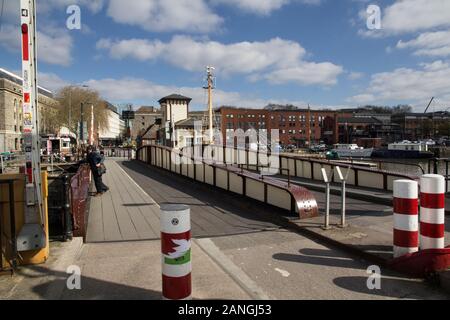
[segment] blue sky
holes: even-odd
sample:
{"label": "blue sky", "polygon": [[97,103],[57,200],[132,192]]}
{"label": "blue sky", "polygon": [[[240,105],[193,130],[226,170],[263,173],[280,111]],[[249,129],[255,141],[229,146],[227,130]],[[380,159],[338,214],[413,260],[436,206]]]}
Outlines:
{"label": "blue sky", "polygon": [[[175,92],[193,97],[193,109],[200,110],[206,108],[206,96],[202,89],[205,67],[210,64],[216,67],[217,86],[214,105],[233,105],[243,107],[262,107],[270,102],[337,108],[371,104],[384,105],[411,104],[418,110],[423,110],[431,96],[436,96],[434,110],[443,110],[450,106],[450,0],[391,0],[377,1],[355,0],[69,0],[37,0],[38,10],[40,84],[54,90],[69,84],[86,84],[100,92],[104,98],[114,103],[132,103],[136,105],[157,105],[158,98]],[[20,70],[20,48],[17,0],[5,0],[0,33],[0,67],[16,72]],[[73,4],[80,5],[82,26],[80,31],[66,29],[67,7]],[[367,29],[367,7],[376,4],[381,10],[381,30]]]}

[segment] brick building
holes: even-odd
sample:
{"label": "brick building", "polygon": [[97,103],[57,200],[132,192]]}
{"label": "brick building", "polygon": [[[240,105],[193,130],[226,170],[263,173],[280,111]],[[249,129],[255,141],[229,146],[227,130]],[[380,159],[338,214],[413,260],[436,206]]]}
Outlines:
{"label": "brick building", "polygon": [[392,116],[392,122],[400,126],[401,130],[403,133],[403,139],[415,141],[414,140],[437,138],[443,136],[450,136],[450,112],[444,112],[427,113],[409,113],[397,114]]}
{"label": "brick building", "polygon": [[[20,151],[22,147],[22,130],[23,126],[22,107],[22,78],[5,70],[0,68],[0,152],[11,151]],[[51,116],[54,110],[56,113],[57,101],[53,99],[53,95],[51,91],[39,87],[38,107],[40,111],[46,111],[40,113],[40,134],[53,134],[57,133],[58,129]]]}
{"label": "brick building", "polygon": [[221,116],[221,130],[226,142],[227,132],[233,131],[239,129],[246,131],[250,129],[263,130],[267,130],[269,135],[272,129],[279,129],[280,144],[285,146],[288,145],[294,145],[300,147],[308,145],[309,141],[313,144],[324,140],[325,137],[324,124],[326,118],[335,119],[336,111],[299,109],[289,110],[248,109],[224,107],[219,109]]}

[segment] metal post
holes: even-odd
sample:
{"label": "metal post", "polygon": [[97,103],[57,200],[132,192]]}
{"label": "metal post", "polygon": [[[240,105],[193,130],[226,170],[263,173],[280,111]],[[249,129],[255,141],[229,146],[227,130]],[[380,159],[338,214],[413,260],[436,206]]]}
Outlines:
{"label": "metal post", "polygon": [[70,212],[70,207],[71,207],[70,203],[69,190],[70,187],[69,182],[69,176],[66,174],[62,176],[63,182],[63,200],[64,222],[64,234],[63,239],[64,241],[71,240],[72,240],[73,236],[72,224],[72,220]]}
{"label": "metal post", "polygon": [[346,182],[344,179],[342,182],[341,201],[341,227],[345,227],[346,225]]}
{"label": "metal post", "polygon": [[84,105],[85,104],[81,103],[80,121],[80,140],[83,145],[84,137],[84,122],[83,124],[84,118]]}
{"label": "metal post", "polygon": [[325,168],[322,167],[321,170],[323,179],[326,185],[326,195],[325,193],[326,198],[325,203],[325,221],[324,226],[321,228],[325,230],[330,230],[330,216],[329,218],[330,210],[330,186],[331,174],[329,179]]}
{"label": "metal post", "polygon": [[351,167],[348,167],[345,176],[343,175],[341,170],[339,166],[336,166],[336,171],[340,180],[341,180],[341,223],[340,227],[343,228],[347,227],[346,222],[346,182],[348,178]]}
{"label": "metal post", "polygon": [[4,164],[3,157],[4,156],[0,155],[0,163],[1,161],[0,173],[4,173]]}
{"label": "metal post", "polygon": [[327,230],[330,229],[330,220],[329,216],[330,212],[330,184],[328,181],[326,184],[326,203],[325,220],[325,224],[323,229]]}

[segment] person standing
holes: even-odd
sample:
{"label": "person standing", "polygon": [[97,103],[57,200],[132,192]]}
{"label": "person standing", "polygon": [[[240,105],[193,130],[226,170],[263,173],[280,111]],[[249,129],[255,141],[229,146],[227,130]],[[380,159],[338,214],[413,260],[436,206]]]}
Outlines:
{"label": "person standing", "polygon": [[89,163],[92,173],[96,188],[97,193],[94,195],[98,197],[110,189],[103,183],[102,178],[102,174],[101,169],[103,160],[101,154],[97,153],[94,146],[88,146],[87,151],[87,162]]}

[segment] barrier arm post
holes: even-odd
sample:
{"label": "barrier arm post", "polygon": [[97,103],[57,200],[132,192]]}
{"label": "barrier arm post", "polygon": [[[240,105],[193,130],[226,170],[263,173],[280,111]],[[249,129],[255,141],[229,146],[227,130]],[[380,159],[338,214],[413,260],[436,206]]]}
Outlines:
{"label": "barrier arm post", "polygon": [[347,227],[346,220],[346,182],[347,182],[350,171],[350,167],[348,167],[346,172],[344,176],[339,166],[338,167],[337,165],[336,170],[341,181],[341,223],[340,227],[343,228]]}
{"label": "barrier arm post", "polygon": [[325,219],[324,226],[322,227],[325,231],[330,229],[330,219],[329,215],[330,215],[330,176],[329,178],[325,168],[323,166],[321,169],[323,179],[326,185],[326,190]]}

